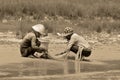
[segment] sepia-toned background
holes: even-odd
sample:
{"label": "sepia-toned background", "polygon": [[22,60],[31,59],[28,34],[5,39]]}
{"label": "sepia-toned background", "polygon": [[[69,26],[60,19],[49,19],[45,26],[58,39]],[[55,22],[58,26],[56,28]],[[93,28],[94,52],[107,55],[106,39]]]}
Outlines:
{"label": "sepia-toned background", "polygon": [[[120,1],[118,0],[0,0],[0,80],[69,80],[105,80],[120,80],[120,24]],[[80,67],[80,72],[75,71],[79,68],[75,66],[74,57],[76,56],[71,52],[68,59],[66,61],[62,60],[44,59],[29,58],[25,58],[21,57],[19,50],[19,46],[22,39],[25,35],[27,33],[31,31],[31,26],[38,23],[42,23],[43,24],[47,27],[48,31],[48,36],[50,41],[48,49],[49,49],[49,53],[54,54],[60,53],[61,52],[65,49],[66,45],[66,40],[64,40],[56,35],[57,32],[63,32],[64,27],[72,27],[76,33],[77,33],[82,36],[91,44],[92,48],[92,55],[87,59],[90,59],[90,62],[81,61],[80,64],[79,69]]]}

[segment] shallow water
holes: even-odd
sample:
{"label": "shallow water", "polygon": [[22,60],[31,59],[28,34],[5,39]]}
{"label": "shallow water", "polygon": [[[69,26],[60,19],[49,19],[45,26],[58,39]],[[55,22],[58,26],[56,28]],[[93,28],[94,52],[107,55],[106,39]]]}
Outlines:
{"label": "shallow water", "polygon": [[38,60],[34,61],[36,60],[32,61],[31,61],[19,63],[8,64],[6,65],[0,66],[0,78],[9,77],[16,77],[31,76],[38,76],[53,75],[60,75],[69,74],[73,74],[81,72],[81,73],[88,72],[106,71],[113,70],[120,70],[120,65],[119,61],[106,61],[103,63],[107,63],[103,65],[91,64],[91,62],[80,62],[82,63],[71,61],[65,61],[59,62],[61,61],[55,62],[51,62],[53,61],[49,62],[44,60],[42,61]]}

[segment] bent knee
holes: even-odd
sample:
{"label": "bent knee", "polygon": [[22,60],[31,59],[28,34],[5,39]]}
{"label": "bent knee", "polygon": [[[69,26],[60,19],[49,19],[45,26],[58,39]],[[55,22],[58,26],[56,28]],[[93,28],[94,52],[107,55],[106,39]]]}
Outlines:
{"label": "bent knee", "polygon": [[82,52],[82,56],[89,57],[90,56],[92,51],[90,50],[83,50]]}

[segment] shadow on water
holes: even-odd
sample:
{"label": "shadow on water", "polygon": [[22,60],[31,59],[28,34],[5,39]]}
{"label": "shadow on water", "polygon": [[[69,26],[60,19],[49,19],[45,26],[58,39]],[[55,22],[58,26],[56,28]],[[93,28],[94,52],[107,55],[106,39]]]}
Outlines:
{"label": "shadow on water", "polygon": [[31,76],[37,76],[52,75],[57,75],[72,74],[82,72],[82,73],[87,72],[103,71],[114,70],[120,70],[120,66],[118,65],[120,65],[119,61],[105,61],[106,65],[101,65],[91,64],[91,62],[80,62],[82,63],[71,61],[67,61],[59,62],[61,61],[51,62],[53,61],[49,62],[45,60],[43,61],[39,60],[35,61],[35,60],[33,61],[18,63],[11,64],[0,66],[0,78],[9,77],[16,77]]}

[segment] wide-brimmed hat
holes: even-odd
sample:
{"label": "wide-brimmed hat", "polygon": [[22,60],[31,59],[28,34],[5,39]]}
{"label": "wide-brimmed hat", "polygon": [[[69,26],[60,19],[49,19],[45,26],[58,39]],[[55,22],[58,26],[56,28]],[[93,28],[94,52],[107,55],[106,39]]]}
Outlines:
{"label": "wide-brimmed hat", "polygon": [[38,32],[43,35],[47,34],[45,33],[45,29],[44,25],[40,24],[38,24],[33,26],[32,25],[32,29],[37,32]]}
{"label": "wide-brimmed hat", "polygon": [[73,29],[71,27],[66,27],[64,30],[64,34],[63,32],[62,36],[67,36],[73,33]]}

